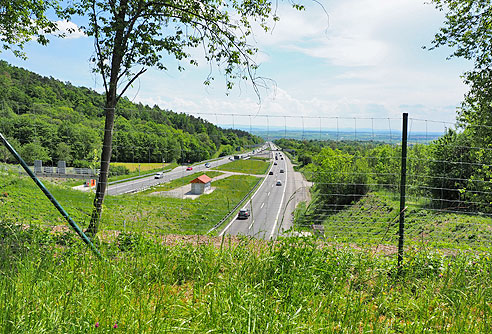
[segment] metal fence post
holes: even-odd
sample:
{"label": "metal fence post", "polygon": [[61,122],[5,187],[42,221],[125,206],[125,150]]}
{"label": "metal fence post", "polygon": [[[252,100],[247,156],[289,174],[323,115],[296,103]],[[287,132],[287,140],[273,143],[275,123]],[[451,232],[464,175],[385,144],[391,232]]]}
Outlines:
{"label": "metal fence post", "polygon": [[87,236],[73,220],[64,209],[43,184],[30,169],[22,158],[15,150],[5,138],[1,132],[0,134],[0,143],[2,143],[18,161],[27,173],[50,201],[80,237],[91,249],[97,257],[102,259],[102,256],[99,251],[92,242]]}
{"label": "metal fence post", "polygon": [[404,231],[405,206],[405,202],[406,194],[405,196],[406,184],[406,174],[407,152],[408,118],[408,113],[403,113],[402,135],[401,168],[400,193],[400,207],[399,230],[398,255],[398,266],[399,270],[400,270],[403,259]]}

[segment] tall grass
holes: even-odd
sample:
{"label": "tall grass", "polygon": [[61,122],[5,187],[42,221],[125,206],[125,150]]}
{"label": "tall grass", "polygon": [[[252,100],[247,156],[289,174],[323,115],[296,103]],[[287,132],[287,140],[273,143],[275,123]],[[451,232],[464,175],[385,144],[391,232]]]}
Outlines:
{"label": "tall grass", "polygon": [[170,246],[137,234],[122,234],[115,242],[98,244],[108,262],[96,260],[80,242],[70,236],[54,235],[39,229],[26,230],[4,221],[1,225],[2,238],[0,256],[0,332],[7,333],[105,333],[118,331],[128,333],[350,333],[422,333],[426,332],[471,333],[486,333],[491,329],[492,267],[488,254],[458,254],[451,258],[437,253],[408,255],[401,276],[397,276],[393,259],[366,252],[319,244],[312,239],[285,239],[275,243],[253,242],[247,239],[223,239],[221,246],[181,244]]}

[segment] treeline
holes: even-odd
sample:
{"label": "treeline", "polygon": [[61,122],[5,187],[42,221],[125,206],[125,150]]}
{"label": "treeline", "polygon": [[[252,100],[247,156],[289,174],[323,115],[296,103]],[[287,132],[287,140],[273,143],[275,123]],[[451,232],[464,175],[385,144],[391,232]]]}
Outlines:
{"label": "treeline", "polygon": [[[416,144],[408,146],[407,167],[407,193],[409,197],[427,199],[427,205],[434,207],[471,211],[491,212],[492,192],[491,148],[485,143],[478,143],[469,128],[462,131],[448,130],[446,134],[429,144]],[[338,141],[305,141],[286,139],[279,139],[274,143],[295,155],[300,168],[308,178],[315,182],[315,188],[318,193],[319,205],[337,206],[341,208],[352,203],[371,190],[380,190],[399,191],[401,172],[401,146],[372,142]]]}
{"label": "treeline", "polygon": [[[86,166],[99,157],[104,125],[104,96],[90,89],[71,85],[52,78],[44,77],[23,69],[12,66],[4,61],[0,62],[0,130],[30,164],[36,159],[55,164],[59,160],[65,160],[70,165],[78,167]],[[244,131],[232,129],[222,129],[207,121],[200,118],[161,109],[157,106],[150,106],[133,103],[126,98],[122,98],[117,106],[115,123],[112,161],[129,162],[193,162],[210,158],[217,153],[225,155],[235,152],[237,148],[260,143],[261,139]],[[0,147],[0,160],[13,163],[13,159],[4,147]]]}

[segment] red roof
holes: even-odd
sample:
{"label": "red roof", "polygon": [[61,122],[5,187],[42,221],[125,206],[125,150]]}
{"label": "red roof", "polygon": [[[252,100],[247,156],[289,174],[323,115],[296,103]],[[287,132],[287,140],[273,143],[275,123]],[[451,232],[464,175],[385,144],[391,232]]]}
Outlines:
{"label": "red roof", "polygon": [[203,183],[205,184],[211,182],[212,179],[206,175],[204,175],[206,174],[202,175],[195,179],[190,182],[192,183]]}

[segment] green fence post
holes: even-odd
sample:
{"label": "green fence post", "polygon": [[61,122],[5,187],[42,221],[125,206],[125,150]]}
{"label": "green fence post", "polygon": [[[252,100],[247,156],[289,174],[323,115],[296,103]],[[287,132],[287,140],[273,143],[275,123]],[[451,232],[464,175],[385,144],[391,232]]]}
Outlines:
{"label": "green fence post", "polygon": [[5,138],[1,132],[0,135],[0,139],[5,146],[15,157],[24,169],[51,202],[61,214],[68,222],[70,225],[81,238],[91,249],[98,258],[102,258],[102,256],[98,250],[87,236],[73,220],[43,184],[30,169],[26,163],[15,150]]}
{"label": "green fence post", "polygon": [[402,136],[401,169],[400,192],[400,208],[399,231],[398,254],[398,270],[400,271],[403,259],[404,233],[405,205],[406,193],[405,195],[406,185],[406,174],[407,152],[407,143],[408,121],[408,113],[403,113]]}

